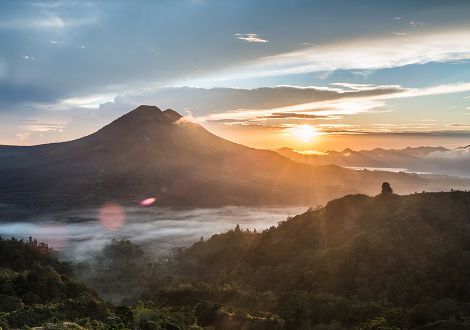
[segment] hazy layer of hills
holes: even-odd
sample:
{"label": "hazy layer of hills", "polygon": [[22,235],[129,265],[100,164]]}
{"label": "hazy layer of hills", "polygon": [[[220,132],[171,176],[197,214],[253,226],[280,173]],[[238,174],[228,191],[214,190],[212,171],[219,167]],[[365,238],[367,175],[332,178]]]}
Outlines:
{"label": "hazy layer of hills", "polygon": [[264,205],[282,204],[313,205],[350,193],[360,193],[375,194],[381,181],[392,181],[398,193],[406,193],[424,190],[441,190],[470,187],[470,181],[445,178],[424,178],[407,174],[354,171],[331,165],[325,166],[312,166],[290,160],[272,151],[254,149],[225,140],[212,134],[199,125],[185,120],[173,110],[162,111],[155,106],[141,106],[92,134],[73,141],[27,147],[11,146],[0,146],[0,198],[4,212],[17,208],[76,208],[86,205],[97,205],[111,200],[121,203],[133,204],[144,198],[156,197],[159,204],[177,206]]}
{"label": "hazy layer of hills", "polygon": [[288,148],[277,149],[276,151],[280,154],[298,162],[315,165],[324,165],[333,164],[346,167],[361,168],[386,169],[400,171],[404,171],[420,173],[432,173],[437,174],[470,177],[470,146],[452,149],[448,149],[443,147],[422,147],[399,149],[386,149],[378,148],[370,150],[363,150],[355,151],[348,148],[341,151],[329,151],[319,154],[298,151]]}
{"label": "hazy layer of hills", "polygon": [[[470,325],[470,192],[424,193],[405,196],[382,194],[375,197],[351,195],[329,202],[324,208],[312,209],[259,233],[237,227],[233,230],[196,243],[191,248],[175,251],[175,255],[156,263],[147,257],[140,247],[126,240],[112,242],[90,261],[79,265],[64,264],[57,261],[50,250],[34,241],[0,240],[0,326],[6,329],[55,323],[43,329],[224,329],[270,329],[379,329],[383,330],[414,329],[468,329]],[[106,303],[91,290],[72,277],[77,275],[106,298],[122,296],[127,298],[116,304]]]}

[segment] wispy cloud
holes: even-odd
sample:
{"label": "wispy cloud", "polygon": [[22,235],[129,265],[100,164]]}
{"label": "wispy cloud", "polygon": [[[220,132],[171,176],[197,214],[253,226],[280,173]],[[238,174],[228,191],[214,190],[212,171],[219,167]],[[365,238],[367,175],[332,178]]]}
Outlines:
{"label": "wispy cloud", "polygon": [[457,83],[453,84],[445,84],[423,88],[410,88],[396,95],[392,95],[384,96],[384,98],[401,98],[412,97],[425,96],[447,94],[458,93],[463,92],[470,91],[470,83]]}
{"label": "wispy cloud", "polygon": [[354,99],[350,98],[315,102],[276,108],[266,109],[241,109],[220,113],[211,114],[198,119],[204,121],[236,120],[239,122],[244,122],[248,123],[254,119],[261,117],[265,119],[278,119],[281,112],[284,118],[311,119],[325,118],[326,119],[333,117],[338,119],[338,116],[352,115],[372,111],[385,105],[383,101],[364,98]]}
{"label": "wispy cloud", "polygon": [[[270,127],[276,125],[283,128],[303,122],[314,122],[321,132],[338,132],[338,128],[327,124],[319,124],[319,120],[339,120],[346,116],[368,113],[382,113],[392,111],[387,106],[387,100],[393,99],[456,93],[470,90],[470,83],[441,85],[425,88],[406,88],[396,85],[383,86],[366,84],[334,83],[331,97],[324,99],[318,99],[311,102],[285,106],[260,109],[250,108],[220,112],[198,117],[199,121],[215,122],[230,125],[252,125],[261,126],[266,125]],[[345,130],[342,126],[340,132],[344,133],[385,132],[427,132],[434,131],[439,124],[427,120],[422,122],[391,124],[373,124],[366,129],[365,126]],[[450,128],[468,128],[468,125],[449,125]]]}
{"label": "wispy cloud", "polygon": [[92,17],[70,18],[65,18],[58,16],[54,15],[50,15],[49,17],[42,19],[36,20],[32,22],[33,26],[40,28],[45,28],[58,29],[63,28],[78,27],[82,26],[89,25],[96,23],[97,19]]}
{"label": "wispy cloud", "polygon": [[40,19],[33,21],[32,24],[34,27],[43,28],[62,28],[66,26],[67,25],[66,21],[62,18],[58,16],[51,15],[48,18]]}
{"label": "wispy cloud", "polygon": [[452,124],[447,125],[450,127],[459,127],[470,128],[470,124],[454,123]]}
{"label": "wispy cloud", "polygon": [[[390,91],[390,92],[397,91],[396,92],[405,90],[404,88],[399,85],[381,85],[363,84],[353,83],[340,82],[336,83],[333,83],[329,85],[335,86],[339,86],[350,90],[359,91],[385,90]],[[339,90],[342,91],[344,90]]]}
{"label": "wispy cloud", "polygon": [[219,81],[226,81],[258,77],[279,76],[292,74],[316,72],[329,72],[337,70],[374,70],[397,67],[414,64],[423,64],[433,62],[450,62],[470,59],[470,30],[450,30],[429,32],[398,39],[396,37],[355,40],[339,42],[313,47],[303,47],[296,51],[271,56],[263,57],[233,69],[226,70],[211,76],[197,80],[202,82]]}
{"label": "wispy cloud", "polygon": [[97,109],[102,104],[108,102],[113,101],[116,96],[116,94],[109,93],[111,94],[99,94],[89,95],[78,97],[64,99],[54,106],[55,109],[68,109],[71,107],[82,108]]}
{"label": "wispy cloud", "polygon": [[409,24],[410,26],[415,27],[423,26],[424,24],[423,22],[415,21],[410,21]]}
{"label": "wispy cloud", "polygon": [[90,15],[88,16],[77,17],[68,15],[69,16],[64,16],[60,15],[50,12],[43,12],[40,17],[31,17],[27,19],[20,18],[1,21],[0,24],[0,29],[6,30],[17,29],[33,29],[56,30],[67,28],[73,28],[96,24],[97,18]]}
{"label": "wispy cloud", "polygon": [[237,39],[246,41],[250,43],[265,43],[269,42],[268,40],[260,38],[257,34],[251,33],[249,34],[236,34],[234,35]]}
{"label": "wispy cloud", "polygon": [[65,123],[62,122],[58,123],[54,123],[42,122],[35,120],[23,120],[23,123],[19,127],[16,137],[22,142],[26,141],[33,135],[41,135],[52,132],[60,133],[64,130]]}

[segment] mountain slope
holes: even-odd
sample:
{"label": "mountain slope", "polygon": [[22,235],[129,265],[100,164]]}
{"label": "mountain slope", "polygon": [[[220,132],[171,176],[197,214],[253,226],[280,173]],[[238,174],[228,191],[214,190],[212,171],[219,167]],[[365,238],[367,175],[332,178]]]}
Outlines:
{"label": "mountain slope", "polygon": [[[468,280],[470,273],[470,192],[450,192],[446,193],[426,193],[403,196],[388,194],[371,197],[363,195],[351,195],[329,202],[326,207],[307,211],[261,233],[256,233],[237,228],[226,233],[215,235],[208,240],[198,242],[178,256],[178,271],[183,280],[201,281],[226,286],[231,285],[262,293],[270,312],[277,313],[286,321],[288,329],[312,329],[318,323],[340,322],[344,328],[355,328],[368,319],[377,318],[377,323],[383,327],[364,327],[370,329],[418,328],[423,329],[466,329],[470,324],[469,304],[470,298],[470,287]],[[334,329],[343,329],[338,325]]]}
{"label": "mountain slope", "polygon": [[186,121],[173,110],[162,111],[155,106],[141,106],[90,135],[73,141],[28,147],[0,146],[0,196],[3,208],[26,207],[37,209],[51,208],[64,208],[99,205],[110,200],[131,205],[144,198],[156,197],[160,205],[200,206],[296,204],[300,205],[315,204],[349,193],[375,193],[381,181],[392,181],[398,192],[404,193],[416,191],[468,187],[470,183],[461,181],[430,180],[403,174],[352,171],[335,166],[311,166],[295,162],[271,151],[254,149],[230,142],[214,135],[199,125]]}

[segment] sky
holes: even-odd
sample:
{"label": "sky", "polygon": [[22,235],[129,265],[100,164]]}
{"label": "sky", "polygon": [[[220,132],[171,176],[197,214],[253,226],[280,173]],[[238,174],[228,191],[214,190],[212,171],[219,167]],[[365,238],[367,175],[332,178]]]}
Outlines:
{"label": "sky", "polygon": [[470,1],[375,0],[371,1],[243,0],[76,1],[0,0],[0,144],[29,145],[71,140],[90,134],[140,104],[152,104],[164,109],[171,108],[224,138],[258,148],[290,147],[299,150],[328,150],[384,148],[399,148],[424,145],[454,147],[470,145]]}

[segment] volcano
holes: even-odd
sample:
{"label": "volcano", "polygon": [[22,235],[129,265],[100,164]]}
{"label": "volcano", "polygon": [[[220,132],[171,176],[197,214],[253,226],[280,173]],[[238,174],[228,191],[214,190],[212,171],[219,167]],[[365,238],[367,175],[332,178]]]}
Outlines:
{"label": "volcano", "polygon": [[406,193],[427,189],[434,190],[450,189],[447,181],[426,179],[418,176],[401,173],[354,171],[333,165],[317,166],[299,163],[272,151],[255,149],[231,142],[212,134],[200,125],[189,121],[171,109],[163,111],[155,106],[141,105],[91,135],[72,141],[34,146],[0,146],[0,191],[1,207],[22,207],[32,209],[68,208],[99,205],[110,201],[127,205],[135,205],[145,198],[155,198],[158,205],[186,207],[213,207],[227,205],[265,206],[274,205],[314,205],[345,194],[358,193],[377,194],[382,181],[390,181],[397,192]]}

